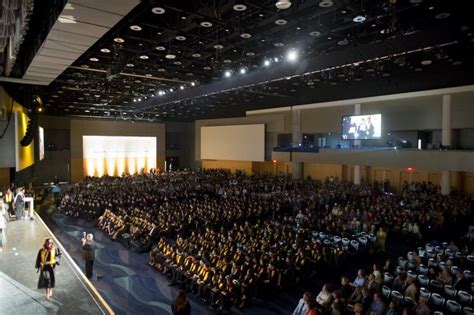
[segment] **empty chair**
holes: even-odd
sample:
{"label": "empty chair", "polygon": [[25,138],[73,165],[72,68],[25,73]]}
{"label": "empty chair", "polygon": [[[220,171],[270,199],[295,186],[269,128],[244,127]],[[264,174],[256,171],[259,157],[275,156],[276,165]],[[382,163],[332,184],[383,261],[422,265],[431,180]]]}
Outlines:
{"label": "empty chair", "polygon": [[334,243],[337,244],[340,242],[341,242],[341,237],[339,236],[334,236],[333,239]]}
{"label": "empty chair", "polygon": [[437,293],[432,293],[430,299],[431,304],[438,308],[442,308],[443,307],[445,302],[445,298],[439,294]]}
{"label": "empty chair", "polygon": [[443,255],[444,253],[444,248],[440,247],[441,246],[436,246],[435,248],[435,252],[438,254]]}
{"label": "empty chair", "polygon": [[344,247],[345,247],[349,246],[350,242],[351,241],[347,238],[342,238],[342,243]]}
{"label": "empty chair", "polygon": [[474,263],[474,254],[471,254],[466,257],[467,259],[470,263]]}
{"label": "empty chair", "polygon": [[312,231],[312,234],[313,238],[318,238],[319,234],[320,233],[316,231]]}
{"label": "empty chair", "polygon": [[465,278],[469,281],[473,281],[474,280],[474,276],[473,272],[469,270],[465,270],[464,273]]}
{"label": "empty chair", "polygon": [[434,247],[430,244],[426,244],[425,247],[426,251],[433,251],[434,249]]}
{"label": "empty chair", "polygon": [[419,257],[423,258],[424,256],[425,258],[426,250],[426,249],[422,247],[418,247],[418,253]]}
{"label": "empty chair", "polygon": [[388,300],[390,299],[391,294],[391,290],[388,286],[384,285],[382,287],[382,296]]}
{"label": "empty chair", "polygon": [[330,240],[326,239],[323,241],[323,244],[326,246],[330,246],[332,244]]}
{"label": "empty chair", "polygon": [[443,292],[444,296],[448,297],[449,298],[455,298],[457,293],[457,291],[453,286],[449,285],[445,285],[443,288]]}
{"label": "empty chair", "polygon": [[427,289],[425,287],[421,287],[420,290],[420,297],[424,297],[429,299],[431,295],[431,292]]}
{"label": "empty chair", "polygon": [[465,291],[460,290],[457,294],[457,301],[464,306],[468,306],[471,304],[473,297],[472,299],[472,295]]}
{"label": "empty chair", "polygon": [[436,280],[431,280],[429,284],[429,287],[431,291],[438,292],[438,293],[442,292],[443,288],[443,284],[440,281]]}
{"label": "empty chair", "polygon": [[324,232],[320,232],[319,234],[319,238],[322,240],[324,240],[326,238],[326,234]]}
{"label": "empty chair", "polygon": [[351,240],[350,245],[351,243],[352,248],[357,251],[359,247],[359,242],[355,240]]}
{"label": "empty chair", "polygon": [[408,261],[407,266],[408,269],[413,270],[417,268],[417,266],[415,262],[413,261]]}
{"label": "empty chair", "polygon": [[398,266],[403,267],[401,268],[406,268],[407,263],[407,259],[406,259],[403,257],[399,257],[398,262]]}
{"label": "empty chair", "polygon": [[369,235],[365,232],[360,232],[358,236],[361,237],[366,237]]}
{"label": "empty chair", "polygon": [[457,260],[462,260],[464,256],[463,256],[462,252],[456,252],[455,257]]}
{"label": "empty chair", "polygon": [[418,275],[417,280],[420,286],[424,287],[428,287],[430,280],[427,276],[423,275]]}
{"label": "empty chair", "polygon": [[462,314],[465,315],[474,315],[474,309],[470,307],[464,307],[462,310]]}
{"label": "empty chair", "polygon": [[394,289],[391,293],[391,298],[399,303],[401,303],[403,300],[404,296],[399,292],[395,290]]}
{"label": "empty chair", "polygon": [[383,278],[383,284],[385,285],[389,285],[391,286],[393,282],[393,280],[394,276],[387,272],[385,272]]}
{"label": "empty chair", "polygon": [[417,269],[416,268],[418,274],[426,275],[428,272],[429,267],[428,269],[428,267],[422,264],[418,266]]}
{"label": "empty chair", "polygon": [[365,247],[366,246],[368,241],[367,237],[361,236],[363,237],[359,237],[358,240],[362,247],[363,246]]}
{"label": "empty chair", "polygon": [[446,301],[446,305],[445,307],[448,313],[451,314],[457,314],[462,311],[461,310],[462,308],[460,304],[455,301],[451,300],[447,300],[449,301]]}
{"label": "empty chair", "polygon": [[375,234],[371,233],[368,235],[368,238],[371,243],[371,244],[375,244],[377,238]]}

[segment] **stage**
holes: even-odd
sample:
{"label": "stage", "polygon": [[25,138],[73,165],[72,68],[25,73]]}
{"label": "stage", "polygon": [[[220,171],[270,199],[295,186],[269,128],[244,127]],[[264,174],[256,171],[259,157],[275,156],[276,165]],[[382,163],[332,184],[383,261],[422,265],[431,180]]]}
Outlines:
{"label": "stage", "polygon": [[37,254],[46,237],[52,236],[57,246],[58,242],[40,218],[35,214],[35,220],[18,220],[8,222],[6,233],[7,242],[0,254],[0,298],[1,314],[113,314],[112,311],[92,285],[85,277],[66,251],[59,245],[63,253],[60,264],[56,269],[56,286],[54,290],[52,301],[47,301],[44,296],[44,290],[37,290],[38,275],[34,266]]}

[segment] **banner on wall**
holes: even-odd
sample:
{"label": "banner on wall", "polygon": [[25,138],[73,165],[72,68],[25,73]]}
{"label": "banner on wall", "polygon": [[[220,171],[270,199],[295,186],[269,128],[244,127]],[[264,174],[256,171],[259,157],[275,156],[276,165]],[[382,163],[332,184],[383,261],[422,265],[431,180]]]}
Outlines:
{"label": "banner on wall", "polygon": [[44,149],[44,128],[40,127],[39,128],[38,136],[39,148],[39,159],[40,161],[44,159],[45,152]]}

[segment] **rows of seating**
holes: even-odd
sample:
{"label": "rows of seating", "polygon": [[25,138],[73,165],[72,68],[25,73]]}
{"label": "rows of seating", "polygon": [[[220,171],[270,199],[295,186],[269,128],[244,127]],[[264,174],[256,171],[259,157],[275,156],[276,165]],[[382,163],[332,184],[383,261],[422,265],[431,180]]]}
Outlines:
{"label": "rows of seating", "polygon": [[[472,268],[474,265],[473,254],[464,254],[448,247],[448,243],[444,243],[439,246],[432,246],[430,243],[423,247],[418,248],[417,252],[408,252],[406,257],[399,257],[395,274],[406,274],[406,276],[414,280],[419,289],[419,297],[427,300],[434,311],[444,311],[453,314],[463,313],[464,314],[474,314],[473,305],[474,283],[473,284],[474,276],[471,270],[462,268]],[[392,299],[403,304],[415,304],[413,297],[406,296],[401,292],[396,290],[392,287],[395,276],[385,271],[383,279],[382,296],[388,300]],[[451,284],[444,283],[438,279],[433,279],[433,275],[444,271],[445,269],[449,272],[449,276],[456,277],[456,282]],[[462,289],[457,289],[457,284],[461,282],[470,284],[469,286],[463,285]]]}

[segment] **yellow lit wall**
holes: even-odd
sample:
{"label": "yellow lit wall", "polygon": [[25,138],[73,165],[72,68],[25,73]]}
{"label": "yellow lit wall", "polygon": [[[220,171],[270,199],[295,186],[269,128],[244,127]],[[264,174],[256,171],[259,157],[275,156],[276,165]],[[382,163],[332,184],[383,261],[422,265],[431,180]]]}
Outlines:
{"label": "yellow lit wall", "polygon": [[20,171],[34,164],[34,140],[29,145],[25,147],[21,146],[20,141],[25,135],[29,119],[27,115],[23,113],[20,106],[15,104],[15,111],[14,115],[15,121],[15,134],[16,156],[16,172]]}

